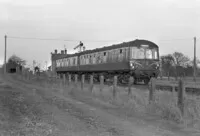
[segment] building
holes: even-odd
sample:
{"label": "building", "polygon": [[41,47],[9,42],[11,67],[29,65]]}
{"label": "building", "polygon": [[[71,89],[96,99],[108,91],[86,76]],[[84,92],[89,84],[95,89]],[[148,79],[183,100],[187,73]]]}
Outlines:
{"label": "building", "polygon": [[21,72],[22,70],[22,66],[21,66],[18,64],[14,62],[11,61],[7,63],[6,66],[6,71],[9,73],[16,73],[17,71],[18,68]]}

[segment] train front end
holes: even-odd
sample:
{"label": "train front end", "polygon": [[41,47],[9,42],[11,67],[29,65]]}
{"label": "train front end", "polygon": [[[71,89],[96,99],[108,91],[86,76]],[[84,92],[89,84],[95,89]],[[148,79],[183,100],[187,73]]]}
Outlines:
{"label": "train front end", "polygon": [[142,81],[144,81],[145,84],[149,84],[148,83],[152,77],[158,78],[157,77],[158,75],[160,70],[159,69],[160,65],[159,64],[159,49],[157,45],[151,42],[147,41],[141,41],[135,46],[130,47],[130,62],[129,60],[130,66],[130,70],[132,75],[133,75],[135,83]]}

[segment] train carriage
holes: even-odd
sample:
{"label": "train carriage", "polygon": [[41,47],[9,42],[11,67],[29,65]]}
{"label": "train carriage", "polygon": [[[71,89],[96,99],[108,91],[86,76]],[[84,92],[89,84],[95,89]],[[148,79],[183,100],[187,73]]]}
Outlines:
{"label": "train carriage", "polygon": [[94,74],[98,81],[100,75],[104,75],[106,80],[116,75],[118,75],[119,82],[126,82],[129,76],[134,76],[134,84],[140,81],[144,81],[147,85],[151,77],[157,77],[159,73],[159,47],[154,43],[150,41],[146,40],[137,40],[139,39],[132,41],[105,47],[99,48],[92,50],[86,50],[79,53],[71,54],[67,55],[67,57],[56,60],[56,73],[86,74],[87,75]]}

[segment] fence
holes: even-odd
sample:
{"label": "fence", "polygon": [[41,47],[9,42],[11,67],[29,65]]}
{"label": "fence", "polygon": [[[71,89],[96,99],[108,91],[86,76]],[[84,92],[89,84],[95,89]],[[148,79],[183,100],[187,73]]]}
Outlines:
{"label": "fence", "polygon": [[179,88],[178,89],[177,94],[178,99],[177,104],[180,109],[180,110],[184,116],[184,104],[185,92],[186,88],[191,88],[200,89],[200,82],[197,82],[187,81],[183,79],[179,79],[178,81],[172,81],[162,80],[158,80],[154,78],[152,78],[149,85],[150,85],[149,90],[150,91],[149,94],[149,100],[150,102],[154,102],[155,101],[155,97],[156,93],[155,95],[156,86],[168,86],[172,87],[172,93],[175,94],[175,87]]}
{"label": "fence", "polygon": [[[196,88],[200,89],[200,82],[197,82],[187,81],[183,79],[180,79],[176,81],[160,80],[153,78],[152,78],[149,84],[149,103],[155,102],[156,88],[156,86],[169,86],[173,88],[172,91],[173,94],[176,94],[175,87],[179,88],[178,89],[177,94],[178,99],[177,100],[177,104],[183,116],[184,114],[184,105],[185,89],[188,88]],[[61,75],[62,74],[54,76],[48,77],[48,76],[43,78],[43,79],[48,85],[51,84],[51,85],[55,84],[63,86],[73,86],[76,88],[78,88],[78,83],[79,83],[78,79],[79,79],[77,74],[73,75],[73,76],[69,74],[67,75],[65,74]],[[86,84],[85,75],[81,75],[80,84],[80,88],[82,91],[87,83],[89,85],[88,89],[91,93],[93,92],[94,84],[94,79],[93,75],[90,75],[89,79]],[[20,73],[22,80],[29,81],[35,78],[35,79],[39,79],[40,78],[39,76],[35,76],[31,73],[27,71],[23,71],[25,72]],[[112,97],[115,98],[117,94],[118,85],[117,82],[117,76],[114,76],[112,86]],[[131,93],[133,85],[133,77],[130,77],[129,80],[128,86],[128,90],[127,94],[130,95],[131,95]],[[100,93],[102,91],[105,85],[104,82],[104,77],[102,76],[100,76],[100,80],[99,89]]]}
{"label": "fence", "polygon": [[[78,79],[79,79],[77,74],[73,75],[68,74],[59,74],[54,76],[50,76],[46,75],[46,77],[39,76],[37,75],[33,75],[33,73],[26,71],[21,71],[23,72],[18,72],[18,75],[20,75],[20,78],[25,81],[29,81],[34,79],[41,80],[43,79],[43,82],[46,82],[46,84],[58,84],[62,86],[66,86],[66,85],[70,86],[74,85],[72,86],[78,87]],[[86,84],[89,84],[88,90],[89,88],[90,92],[92,92],[94,87],[94,76],[92,75],[91,74],[87,83],[86,83],[85,76],[86,75],[81,75],[80,86],[81,90],[83,90],[85,85]],[[117,84],[118,77],[116,76],[114,76],[112,85],[112,90],[113,98],[115,98],[117,92],[118,86],[118,82]],[[99,92],[100,91],[101,93],[105,85],[104,80],[104,76],[100,76]],[[131,93],[133,82],[133,77],[131,77],[129,78],[128,89],[128,95],[132,94]]]}

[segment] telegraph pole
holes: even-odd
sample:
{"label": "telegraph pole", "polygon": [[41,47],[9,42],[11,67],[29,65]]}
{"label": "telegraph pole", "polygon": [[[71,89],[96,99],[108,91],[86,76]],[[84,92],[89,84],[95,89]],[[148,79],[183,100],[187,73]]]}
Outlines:
{"label": "telegraph pole", "polygon": [[6,64],[6,59],[7,47],[7,36],[5,34],[5,52],[4,56],[5,54],[4,59],[4,74],[6,74],[6,69],[7,71]]}
{"label": "telegraph pole", "polygon": [[193,69],[194,69],[193,73],[194,77],[194,81],[196,81],[196,37],[194,37],[194,62],[193,66],[194,64]]}

